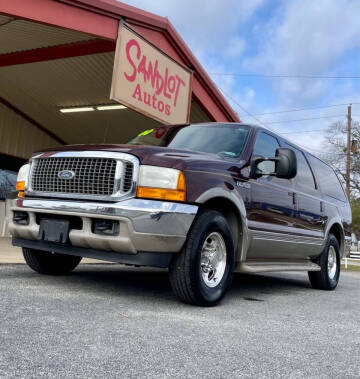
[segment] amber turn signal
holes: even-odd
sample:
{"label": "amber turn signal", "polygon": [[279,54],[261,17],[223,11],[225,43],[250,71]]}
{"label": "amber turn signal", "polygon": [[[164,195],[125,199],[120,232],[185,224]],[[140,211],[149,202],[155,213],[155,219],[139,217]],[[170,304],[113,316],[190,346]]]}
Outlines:
{"label": "amber turn signal", "polygon": [[18,181],[16,184],[16,190],[19,191],[24,191],[25,189],[25,181]]}
{"label": "amber turn signal", "polygon": [[166,200],[181,201],[185,201],[185,192],[176,190],[171,190],[158,188],[144,187],[138,187],[137,192],[137,197],[141,198],[158,199]]}
{"label": "amber turn signal", "polygon": [[169,189],[149,187],[139,186],[137,189],[137,197],[141,198],[156,199],[162,200],[179,201],[184,202],[186,199],[186,185],[184,176],[181,171],[178,178],[177,189]]}

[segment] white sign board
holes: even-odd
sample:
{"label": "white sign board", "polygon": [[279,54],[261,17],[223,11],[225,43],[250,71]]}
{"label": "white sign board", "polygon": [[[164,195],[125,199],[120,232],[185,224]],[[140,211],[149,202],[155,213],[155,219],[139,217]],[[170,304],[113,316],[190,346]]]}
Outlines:
{"label": "white sign board", "polygon": [[115,100],[124,105],[165,124],[180,124],[189,122],[192,87],[192,71],[177,62],[120,21],[115,57],[111,93],[111,99]]}

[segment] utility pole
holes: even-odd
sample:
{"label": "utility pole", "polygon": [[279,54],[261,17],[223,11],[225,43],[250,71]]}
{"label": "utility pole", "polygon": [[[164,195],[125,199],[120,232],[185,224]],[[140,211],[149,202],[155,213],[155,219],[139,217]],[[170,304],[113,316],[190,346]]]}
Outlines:
{"label": "utility pole", "polygon": [[348,107],[347,124],[347,149],[346,174],[346,191],[349,201],[350,199],[350,176],[351,156],[351,103]]}

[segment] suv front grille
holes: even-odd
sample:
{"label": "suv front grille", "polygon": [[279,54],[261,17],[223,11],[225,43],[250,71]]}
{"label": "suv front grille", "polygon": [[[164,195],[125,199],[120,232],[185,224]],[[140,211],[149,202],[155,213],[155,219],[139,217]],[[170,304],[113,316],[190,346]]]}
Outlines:
{"label": "suv front grille", "polygon": [[[56,193],[101,196],[110,196],[116,191],[115,184],[115,178],[117,163],[116,159],[81,157],[51,157],[47,158],[34,159],[31,177],[31,190],[37,192],[47,192]],[[127,192],[131,188],[132,174],[132,169],[127,172],[126,169],[123,182],[129,183],[129,179],[131,184],[123,185],[123,190],[127,189]],[[71,171],[75,176],[70,179],[62,179],[57,175],[64,170]]]}
{"label": "suv front grille", "polygon": [[127,192],[131,189],[133,180],[133,163],[129,162],[125,162],[125,169],[123,177],[122,188],[123,192]]}

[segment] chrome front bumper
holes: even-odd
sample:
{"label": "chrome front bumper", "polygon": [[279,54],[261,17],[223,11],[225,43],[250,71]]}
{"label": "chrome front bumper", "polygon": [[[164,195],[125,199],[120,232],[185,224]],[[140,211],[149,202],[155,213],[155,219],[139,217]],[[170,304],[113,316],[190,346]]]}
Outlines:
{"label": "chrome front bumper", "polygon": [[[139,199],[135,198],[113,203],[65,200],[49,200],[37,198],[23,199],[17,199],[11,200],[9,219],[9,232],[15,238],[30,240],[38,240],[39,226],[36,221],[36,213],[44,213],[68,216],[79,216],[82,220],[82,229],[71,229],[69,236],[72,246],[102,250],[112,251],[120,253],[135,254],[139,252],[157,252],[171,253],[180,251],[186,239],[187,234],[198,211],[198,207],[193,205],[160,201]],[[114,236],[94,234],[91,227],[93,219],[110,219],[119,221],[120,227],[119,234]],[[29,225],[20,225],[13,222],[13,211],[24,211],[29,213]]]}

